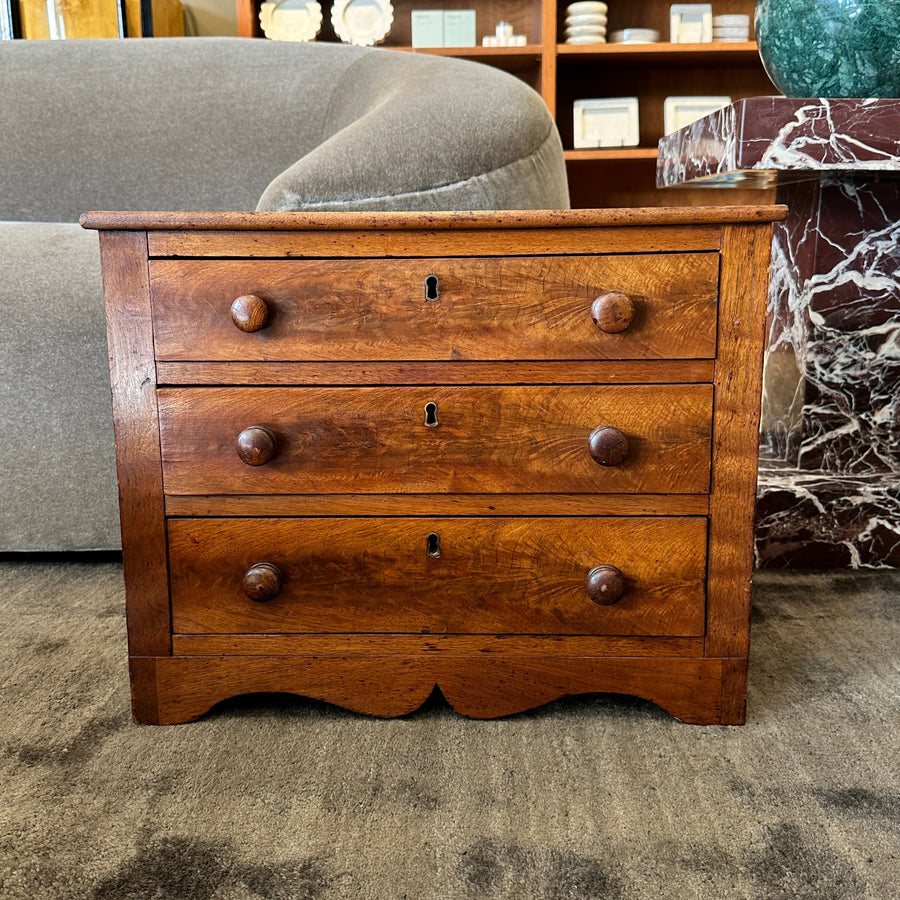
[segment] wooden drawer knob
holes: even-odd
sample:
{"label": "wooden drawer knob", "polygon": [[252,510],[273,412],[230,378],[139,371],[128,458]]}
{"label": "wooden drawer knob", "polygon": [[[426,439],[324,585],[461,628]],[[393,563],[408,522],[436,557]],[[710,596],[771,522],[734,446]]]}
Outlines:
{"label": "wooden drawer knob", "polygon": [[625,580],[620,570],[613,566],[607,565],[601,565],[593,568],[587,573],[586,580],[587,591],[591,600],[600,605],[611,605],[616,603],[624,594]]}
{"label": "wooden drawer knob", "polygon": [[256,602],[266,602],[275,598],[280,592],[283,585],[283,575],[275,564],[265,562],[255,564],[245,573],[242,583],[243,590],[247,597]]}
{"label": "wooden drawer knob", "polygon": [[270,461],[277,454],[277,437],[267,426],[255,425],[249,427],[240,433],[237,440],[237,453],[243,462],[251,466],[261,466]]}
{"label": "wooden drawer knob", "polygon": [[605,333],[610,334],[624,332],[632,324],[635,314],[635,307],[633,302],[626,294],[619,292],[607,292],[598,296],[594,301],[591,308],[591,315],[597,327]]}
{"label": "wooden drawer knob", "polygon": [[254,294],[242,295],[234,300],[231,306],[231,317],[234,324],[241,331],[250,333],[259,331],[268,323],[269,309],[265,300]]}
{"label": "wooden drawer knob", "polygon": [[621,431],[611,426],[601,426],[593,430],[589,437],[589,452],[594,461],[603,466],[616,466],[623,462],[628,455],[629,447],[627,438]]}

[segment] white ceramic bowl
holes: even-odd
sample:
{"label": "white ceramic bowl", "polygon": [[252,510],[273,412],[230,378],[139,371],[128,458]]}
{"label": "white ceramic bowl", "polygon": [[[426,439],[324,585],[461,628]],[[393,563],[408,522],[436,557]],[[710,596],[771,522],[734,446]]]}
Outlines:
{"label": "white ceramic bowl", "polygon": [[601,44],[606,43],[606,36],[596,35],[594,36],[574,36],[566,39],[565,43],[571,45],[578,45]]}
{"label": "white ceramic bowl", "polygon": [[735,27],[740,26],[746,29],[750,26],[750,16],[743,14],[729,14],[727,15],[721,15],[713,16],[712,23],[714,27],[720,26],[725,27]]}
{"label": "white ceramic bowl", "polygon": [[570,4],[566,10],[568,15],[579,15],[589,13],[597,13],[605,15],[608,11],[607,4],[598,0],[581,0]]}
{"label": "white ceramic bowl", "polygon": [[749,28],[741,26],[723,26],[721,27],[714,27],[712,33],[714,41],[715,39],[749,40]]}
{"label": "white ceramic bowl", "polygon": [[592,36],[590,35],[606,36],[606,28],[602,26],[576,26],[565,30],[565,37]]}
{"label": "white ceramic bowl", "polygon": [[568,27],[583,25],[598,25],[607,26],[607,16],[599,14],[572,15],[565,18],[565,26]]}
{"label": "white ceramic bowl", "polygon": [[609,37],[610,43],[654,43],[660,41],[660,32],[654,29],[640,28],[626,28],[612,33]]}

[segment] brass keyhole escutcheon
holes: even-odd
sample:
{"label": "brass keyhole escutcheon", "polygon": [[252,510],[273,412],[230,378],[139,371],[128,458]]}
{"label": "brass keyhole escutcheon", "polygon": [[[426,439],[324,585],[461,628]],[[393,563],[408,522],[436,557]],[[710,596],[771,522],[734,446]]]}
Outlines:
{"label": "brass keyhole escutcheon", "polygon": [[425,404],[425,416],[424,423],[426,427],[434,428],[439,426],[438,413],[438,404],[432,401]]}
{"label": "brass keyhole escutcheon", "polygon": [[425,294],[425,300],[431,302],[439,300],[440,296],[440,286],[438,276],[431,274],[426,277],[424,284]]}
{"label": "brass keyhole escutcheon", "polygon": [[436,533],[429,533],[426,539],[426,555],[430,558],[436,559],[441,557],[440,536]]}

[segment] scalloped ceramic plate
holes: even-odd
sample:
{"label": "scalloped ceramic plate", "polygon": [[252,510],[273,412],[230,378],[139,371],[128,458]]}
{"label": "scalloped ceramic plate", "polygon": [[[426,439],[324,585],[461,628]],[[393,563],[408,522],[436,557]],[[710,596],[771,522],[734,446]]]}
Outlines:
{"label": "scalloped ceramic plate", "polygon": [[281,2],[265,2],[261,4],[259,16],[262,30],[266,37],[273,40],[308,42],[314,40],[320,31],[323,18],[321,5],[313,0],[281,0]]}
{"label": "scalloped ceramic plate", "polygon": [[387,0],[336,0],[332,8],[331,19],[336,35],[344,42],[362,46],[370,46],[382,42],[390,31],[394,17],[392,4]]}

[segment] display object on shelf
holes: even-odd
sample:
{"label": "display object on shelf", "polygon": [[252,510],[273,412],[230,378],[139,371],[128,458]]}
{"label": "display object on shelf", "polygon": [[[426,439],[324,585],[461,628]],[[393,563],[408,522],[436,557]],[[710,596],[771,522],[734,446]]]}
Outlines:
{"label": "display object on shelf", "polygon": [[755,27],[760,57],[767,73],[775,85],[789,98],[900,98],[900,68],[897,49],[900,44],[900,17],[896,0],[846,0],[811,4],[805,0],[758,0],[755,12]]}
{"label": "display object on shelf", "polygon": [[476,13],[474,9],[465,9],[463,10],[444,10],[443,15],[443,47],[474,47],[476,43]]}
{"label": "display object on shelf", "polygon": [[667,135],[681,128],[689,125],[701,118],[732,103],[732,99],[727,96],[670,96],[664,100],[664,133]]}
{"label": "display object on shelf", "polygon": [[313,0],[281,0],[281,2],[263,2],[260,8],[260,22],[264,35],[273,40],[278,40],[304,42],[313,41],[320,32],[323,16],[321,5]]}
{"label": "display object on shelf", "polygon": [[660,32],[656,29],[636,27],[630,27],[612,32],[609,36],[610,43],[634,44],[648,44],[660,42]]}
{"label": "display object on shelf", "polygon": [[482,43],[483,47],[500,47],[525,46],[527,42],[526,35],[515,35],[513,25],[504,21],[500,21],[496,26],[494,36],[488,35],[483,38]]}
{"label": "display object on shelf", "polygon": [[444,46],[444,10],[417,10],[411,10],[411,43],[413,48],[435,48]]}
{"label": "display object on shelf", "polygon": [[639,104],[637,96],[616,98],[592,99],[576,100],[574,104],[574,148],[632,147],[639,145]]}
{"label": "display object on shelf", "polygon": [[335,33],[343,42],[363,46],[370,46],[382,43],[390,32],[394,19],[394,8],[388,0],[336,0],[332,8],[331,21]]}
{"label": "display object on shelf", "polygon": [[717,42],[721,41],[725,42],[746,41],[750,39],[750,16],[743,14],[713,15],[712,24],[712,39]]}
{"label": "display object on shelf", "polygon": [[565,27],[564,36],[566,44],[582,44],[605,43],[607,31],[607,16],[602,13],[584,13],[568,14],[565,20]]}
{"label": "display object on shelf", "polygon": [[712,41],[712,4],[673,4],[670,9],[670,43],[703,43]]}

